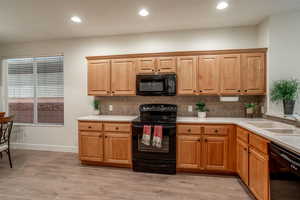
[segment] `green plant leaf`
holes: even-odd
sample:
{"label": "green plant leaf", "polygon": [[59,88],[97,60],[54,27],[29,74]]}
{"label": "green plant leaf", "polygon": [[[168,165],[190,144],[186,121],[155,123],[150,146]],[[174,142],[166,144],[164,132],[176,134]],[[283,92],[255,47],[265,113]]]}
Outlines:
{"label": "green plant leaf", "polygon": [[300,82],[296,79],[292,79],[290,80],[279,80],[274,82],[270,92],[271,100],[271,101],[275,102],[279,102],[285,100],[296,100],[297,96],[298,97],[300,89]]}

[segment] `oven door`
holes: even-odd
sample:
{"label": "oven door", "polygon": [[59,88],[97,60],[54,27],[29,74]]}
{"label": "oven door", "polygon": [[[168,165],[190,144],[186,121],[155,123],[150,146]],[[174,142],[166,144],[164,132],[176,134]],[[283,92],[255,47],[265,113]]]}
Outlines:
{"label": "oven door", "polygon": [[132,151],[134,155],[134,156],[143,157],[143,155],[150,155],[150,154],[157,158],[158,158],[157,155],[162,156],[167,156],[167,157],[172,159],[172,158],[176,159],[176,125],[162,125],[163,129],[163,133],[162,146],[161,148],[157,148],[152,145],[153,137],[153,132],[154,126],[152,126],[151,133],[150,145],[146,145],[142,143],[143,133],[143,125],[141,125],[133,124],[132,129],[133,127],[132,136]]}
{"label": "oven door", "polygon": [[136,85],[137,91],[136,89],[136,94],[142,96],[172,96],[176,95],[176,75],[174,74],[167,74],[163,75],[137,75],[136,78]]}
{"label": "oven door", "polygon": [[270,179],[270,195],[272,200],[282,200],[286,199],[291,200],[300,200],[300,191],[299,193],[300,185],[300,161],[298,156],[274,144],[270,144],[270,157],[269,161]]}

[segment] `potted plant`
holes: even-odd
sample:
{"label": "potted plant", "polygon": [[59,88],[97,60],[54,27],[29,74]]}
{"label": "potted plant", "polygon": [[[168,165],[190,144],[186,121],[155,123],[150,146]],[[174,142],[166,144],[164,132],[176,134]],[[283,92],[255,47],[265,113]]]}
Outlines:
{"label": "potted plant", "polygon": [[203,102],[199,101],[196,105],[196,109],[198,112],[198,118],[205,118],[207,114],[208,110],[209,111],[206,107],[206,104]]}
{"label": "potted plant", "polygon": [[246,114],[254,114],[254,111],[257,106],[257,104],[255,103],[246,103],[245,106],[246,110]]}
{"label": "potted plant", "polygon": [[99,114],[100,116],[100,100],[94,99],[93,101],[93,105],[95,113],[95,114]]}
{"label": "potted plant", "polygon": [[284,112],[285,115],[289,115],[293,114],[295,102],[298,96],[300,88],[300,83],[299,81],[295,79],[290,79],[292,80],[280,80],[273,82],[273,88],[272,86],[270,95],[271,97],[271,101],[278,103],[279,102],[283,102]]}

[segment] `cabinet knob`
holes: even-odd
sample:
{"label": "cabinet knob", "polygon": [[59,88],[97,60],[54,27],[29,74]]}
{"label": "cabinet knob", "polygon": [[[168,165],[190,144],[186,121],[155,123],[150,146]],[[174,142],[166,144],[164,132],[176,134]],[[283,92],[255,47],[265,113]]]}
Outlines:
{"label": "cabinet knob", "polygon": [[102,138],[102,135],[99,135],[99,138]]}
{"label": "cabinet knob", "polygon": [[189,132],[191,132],[191,129],[186,130]]}
{"label": "cabinet knob", "polygon": [[153,72],[156,70],[152,69],[152,73]]}
{"label": "cabinet knob", "polygon": [[246,92],[247,92],[247,90],[243,90]]}
{"label": "cabinet knob", "polygon": [[217,129],[213,132],[218,133],[218,130]]}
{"label": "cabinet knob", "polygon": [[108,136],[105,136],[106,139]]}
{"label": "cabinet knob", "polygon": [[204,91],[200,90],[198,91],[201,93]]}
{"label": "cabinet knob", "polygon": [[209,140],[206,139],[203,141],[207,142]]}
{"label": "cabinet knob", "polygon": [[93,127],[89,126],[87,127],[90,129]]}
{"label": "cabinet knob", "polygon": [[236,90],[239,92],[241,92],[241,90]]}
{"label": "cabinet knob", "polygon": [[201,142],[201,139],[196,140],[199,142]]}
{"label": "cabinet knob", "polygon": [[115,130],[119,130],[119,127],[115,127]]}
{"label": "cabinet knob", "polygon": [[107,95],[108,94],[111,92],[107,91]]}
{"label": "cabinet knob", "polygon": [[247,148],[244,148],[244,151],[247,151]]}

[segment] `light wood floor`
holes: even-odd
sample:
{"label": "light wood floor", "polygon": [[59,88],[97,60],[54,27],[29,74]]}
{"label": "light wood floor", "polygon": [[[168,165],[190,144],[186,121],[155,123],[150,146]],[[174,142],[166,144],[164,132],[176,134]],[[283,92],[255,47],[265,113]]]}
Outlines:
{"label": "light wood floor", "polygon": [[0,161],[0,200],[77,200],[81,199],[88,200],[250,200],[251,198],[239,183],[238,179],[234,177],[198,175],[193,174],[161,175],[154,174],[136,173],[128,169],[101,167],[82,166],[79,162],[76,154],[68,153],[45,152],[39,151],[28,151],[14,150],[13,155],[14,168],[10,169],[5,154],[2,161]]}

